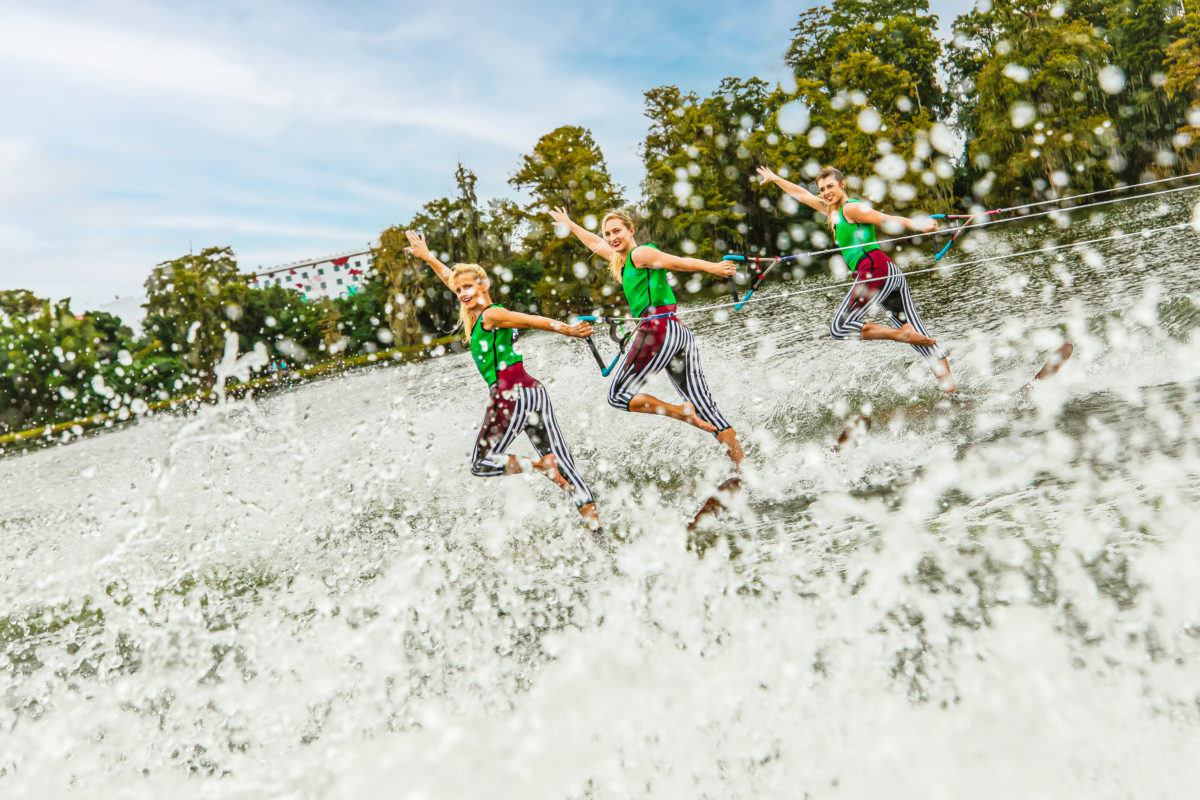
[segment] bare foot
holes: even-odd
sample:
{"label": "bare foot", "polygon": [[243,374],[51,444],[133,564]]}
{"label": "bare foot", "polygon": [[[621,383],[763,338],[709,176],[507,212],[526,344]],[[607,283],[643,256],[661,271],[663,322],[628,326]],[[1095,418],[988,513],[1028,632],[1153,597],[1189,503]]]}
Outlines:
{"label": "bare foot", "polygon": [[897,330],[897,341],[912,345],[925,346],[933,346],[936,342],[934,339],[921,333],[914,328],[911,323],[905,323],[902,327]]}
{"label": "bare foot", "polygon": [[595,503],[593,502],[580,507],[579,512],[586,522],[589,529],[594,531],[600,529],[600,518]]}
{"label": "bare foot", "polygon": [[953,395],[957,393],[957,388],[954,380],[952,376],[948,361],[943,358],[933,364],[932,370],[940,386],[945,393]]}
{"label": "bare foot", "polygon": [[739,470],[744,458],[744,452],[733,428],[728,428],[717,435],[717,438],[726,448],[728,456]]}
{"label": "bare foot", "polygon": [[684,417],[683,421],[706,432],[715,433],[716,427],[700,418],[696,413],[694,405],[690,403],[684,403],[682,406],[682,412]]}

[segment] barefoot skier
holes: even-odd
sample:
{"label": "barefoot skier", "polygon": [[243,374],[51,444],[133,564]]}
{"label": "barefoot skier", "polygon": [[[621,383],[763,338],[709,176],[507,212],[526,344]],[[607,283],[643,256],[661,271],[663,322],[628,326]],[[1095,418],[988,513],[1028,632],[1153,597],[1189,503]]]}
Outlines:
{"label": "barefoot skier", "polygon": [[[763,184],[775,184],[787,194],[815,210],[828,215],[835,239],[848,268],[857,277],[834,316],[829,329],[834,339],[888,340],[906,343],[915,348],[929,364],[943,390],[952,394],[956,389],[946,355],[928,333],[912,300],[905,275],[894,262],[876,243],[875,225],[897,225],[915,233],[928,233],[937,229],[937,223],[932,219],[920,221],[880,212],[859,199],[848,197],[844,175],[834,167],[825,167],[817,176],[818,196],[763,166],[757,170]],[[864,320],[868,311],[876,303],[882,307],[891,323],[891,327]]]}
{"label": "barefoot skier", "polygon": [[[727,279],[737,270],[731,262],[711,262],[673,255],[662,251],[652,244],[638,245],[634,238],[635,229],[631,218],[623,212],[613,210],[601,222],[602,238],[572,221],[563,208],[550,211],[554,222],[566,228],[592,251],[608,260],[612,277],[622,287],[633,317],[638,319],[637,328],[611,382],[608,400],[613,407],[630,412],[664,415],[715,435],[734,465],[740,467],[744,454],[735,431],[718,409],[710,393],[692,332],[676,316],[676,297],[666,278],[666,271],[705,272]],[[653,374],[664,370],[685,402],[678,404],[668,403],[640,390]]]}
{"label": "barefoot skier", "polygon": [[[591,326],[585,322],[571,325],[549,318],[510,311],[490,300],[490,281],[482,267],[474,264],[457,264],[452,270],[432,255],[422,234],[410,231],[406,235],[410,244],[406,251],[428,264],[442,281],[457,296],[464,337],[469,341],[473,360],[490,388],[490,400],[471,457],[471,473],[477,476],[490,477],[536,470],[572,494],[580,512],[592,527],[598,526],[598,515],[591,491],[578,472],[557,422],[549,396],[542,384],[526,373],[521,356],[514,347],[514,329],[540,329],[584,339],[592,334]],[[525,432],[540,457],[533,461],[504,454],[520,432]]]}

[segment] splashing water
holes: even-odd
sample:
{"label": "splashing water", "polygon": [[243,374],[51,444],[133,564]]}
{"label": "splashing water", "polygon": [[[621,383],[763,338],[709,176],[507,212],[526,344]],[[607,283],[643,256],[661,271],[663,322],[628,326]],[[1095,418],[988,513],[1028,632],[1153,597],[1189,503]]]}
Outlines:
{"label": "splashing water", "polygon": [[[587,538],[569,500],[541,478],[472,479],[466,465],[486,393],[466,356],[333,378],[257,402],[232,402],[0,461],[6,503],[1,528],[0,792],[3,796],[442,797],[1183,797],[1198,788],[1200,598],[1191,576],[1200,560],[1199,300],[1197,236],[1189,227],[1157,237],[913,278],[912,290],[931,330],[949,345],[968,404],[942,405],[928,371],[902,345],[830,342],[823,333],[841,291],[764,303],[743,313],[691,318],[715,396],[749,446],[746,491],[713,528],[705,556],[688,549],[684,523],[726,470],[713,441],[679,425],[614,411],[581,343],[531,335],[524,346],[530,371],[547,384],[582,471],[594,484],[613,552]],[[1188,199],[1074,220],[964,237],[962,251],[991,254],[1190,217]],[[1065,335],[1076,355],[1053,380],[1026,387],[1029,377]],[[844,421],[866,409],[876,425],[855,448],[830,447]],[[232,350],[225,368],[244,371],[255,358]]]}

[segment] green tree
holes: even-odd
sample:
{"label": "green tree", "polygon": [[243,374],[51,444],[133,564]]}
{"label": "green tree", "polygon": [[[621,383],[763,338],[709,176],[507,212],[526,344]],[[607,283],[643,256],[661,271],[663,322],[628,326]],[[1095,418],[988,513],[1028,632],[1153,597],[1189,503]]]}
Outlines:
{"label": "green tree", "polygon": [[273,285],[250,290],[246,293],[237,319],[230,322],[231,327],[239,336],[239,350],[246,353],[261,341],[268,346],[272,360],[292,364],[319,357],[323,342],[321,326],[322,318],[322,304],[305,301],[299,292],[291,288]]}
{"label": "green tree", "polygon": [[36,295],[28,290],[19,289],[15,290],[0,290],[0,314],[18,317],[34,317],[49,305],[49,301]]}
{"label": "green tree", "polygon": [[389,327],[397,346],[410,346],[420,344],[424,335],[421,314],[431,296],[444,304],[441,299],[444,288],[437,278],[405,253],[408,244],[404,231],[413,226],[391,226],[380,233],[380,244],[373,249],[373,261],[383,293],[386,298],[384,309]]}
{"label": "green tree", "polygon": [[233,252],[229,247],[209,247],[196,254],[191,254],[156,265],[145,284],[147,294],[145,327],[148,334],[160,341],[166,352],[179,354],[206,387],[214,380],[213,368],[222,356],[226,333],[241,316],[250,292],[246,276],[239,272]]}
{"label": "green tree", "polygon": [[345,353],[350,354],[368,353],[392,346],[396,338],[389,328],[386,307],[388,303],[388,289],[384,281],[378,279],[367,282],[358,293],[332,301],[338,315],[338,331],[346,340]]}
{"label": "green tree", "polygon": [[[1117,128],[1123,162],[1121,176],[1130,182],[1168,171],[1173,165],[1173,139],[1186,115],[1190,98],[1169,91],[1166,85],[1170,47],[1175,41],[1188,41],[1187,37],[1180,38],[1186,20],[1178,14],[1179,0],[1121,0],[1102,4],[1101,25],[1105,40],[1112,45],[1113,67],[1120,70],[1124,86],[1109,96],[1107,109]],[[1192,37],[1193,63],[1200,58],[1200,44]]]}
{"label": "green tree", "polygon": [[[831,4],[804,11],[796,23],[785,59],[799,78],[830,87],[830,95],[843,88],[852,88],[866,93],[870,103],[881,110],[888,108],[901,96],[909,98],[917,108],[936,114],[941,110],[944,100],[942,88],[936,79],[936,67],[941,55],[941,45],[935,34],[938,17],[929,13],[929,0],[835,0]],[[870,82],[859,80],[865,70],[874,77]]]}
{"label": "green tree", "polygon": [[1177,131],[1176,147],[1182,154],[1186,171],[1195,171],[1200,165],[1200,11],[1194,7],[1181,20],[1179,37],[1169,45],[1166,51],[1165,65],[1167,69],[1163,87],[1168,97],[1186,104],[1185,116]]}
{"label": "green tree", "polygon": [[509,180],[513,186],[526,192],[531,198],[525,209],[528,226],[524,241],[525,250],[541,263],[543,275],[535,290],[542,313],[558,316],[594,308],[598,297],[612,295],[606,267],[583,257],[577,245],[557,235],[547,213],[551,208],[561,206],[586,226],[595,228],[605,212],[623,205],[622,191],[612,179],[601,151],[588,130],[577,126],[562,126],[541,137],[531,153],[522,156],[518,169]]}
{"label": "green tree", "polygon": [[[21,430],[89,415],[101,411],[136,412],[139,403],[165,394],[182,375],[182,363],[177,359],[136,355],[126,349],[128,331],[111,315],[95,312],[77,315],[71,310],[69,299],[52,304],[47,301],[22,303],[29,315],[1,315],[0,325],[0,431]],[[21,296],[26,302],[34,297],[28,292]]]}
{"label": "green tree", "polygon": [[1006,201],[1035,192],[1074,190],[1087,191],[1111,185],[1115,181],[1110,169],[1122,167],[1118,151],[1118,138],[1102,102],[1097,103],[1094,88],[1099,85],[1099,70],[1108,62],[1111,49],[1083,19],[1061,19],[1038,13],[1033,23],[1013,33],[980,71],[977,79],[979,132],[969,145],[970,162],[983,174],[975,189],[982,199],[991,197]]}

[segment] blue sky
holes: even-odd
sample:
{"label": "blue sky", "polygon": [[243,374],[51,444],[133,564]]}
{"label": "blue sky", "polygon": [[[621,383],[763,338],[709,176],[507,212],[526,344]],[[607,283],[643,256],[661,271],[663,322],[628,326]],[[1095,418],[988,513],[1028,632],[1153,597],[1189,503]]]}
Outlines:
{"label": "blue sky", "polygon": [[[592,128],[618,181],[635,191],[641,176],[638,147],[646,129],[640,103],[644,89],[668,83],[707,93],[726,75],[783,77],[782,57],[794,19],[811,1],[539,3],[521,0],[445,2],[127,2],[102,3],[7,2],[0,12],[0,288],[27,288],[55,298],[72,297],[77,308],[101,306],[117,296],[136,295],[153,264],[210,244],[233,245],[244,270],[365,246],[385,226],[405,220],[423,201],[450,193],[457,160],[477,171],[481,198],[513,194],[505,180],[540,135],[564,123]],[[971,0],[933,0],[944,28]]]}

